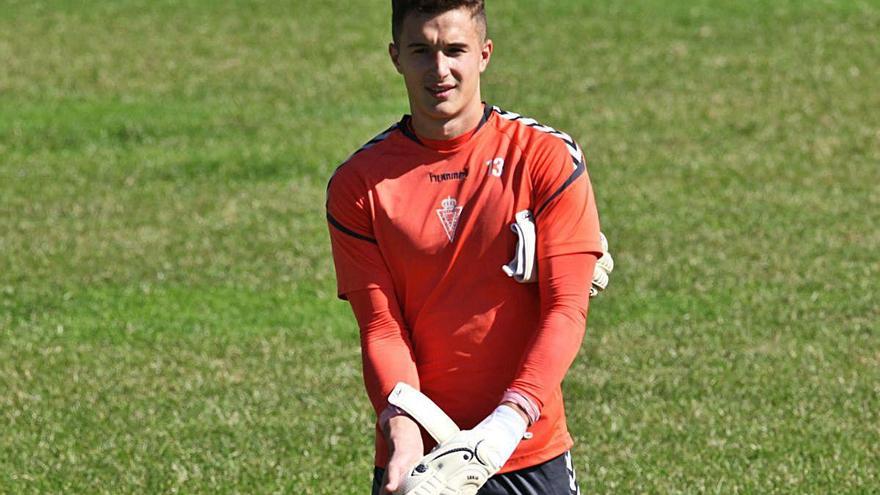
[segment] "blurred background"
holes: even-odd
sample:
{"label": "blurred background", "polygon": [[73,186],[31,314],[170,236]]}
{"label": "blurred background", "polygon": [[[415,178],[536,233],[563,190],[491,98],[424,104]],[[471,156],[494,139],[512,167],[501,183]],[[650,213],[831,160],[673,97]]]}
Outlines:
{"label": "blurred background", "polygon": [[[409,111],[403,84],[387,60],[391,2],[259,1],[0,1],[0,493],[366,493],[371,479],[373,416],[361,383],[358,331],[347,304],[337,300],[324,215],[324,192],[329,175],[351,152]],[[592,302],[586,341],[564,384],[578,476],[584,493],[873,493],[880,484],[880,228],[880,2],[873,0],[609,1],[487,0],[491,36],[497,47],[482,87],[486,101],[571,133],[585,149],[602,219],[617,265],[608,290]]]}

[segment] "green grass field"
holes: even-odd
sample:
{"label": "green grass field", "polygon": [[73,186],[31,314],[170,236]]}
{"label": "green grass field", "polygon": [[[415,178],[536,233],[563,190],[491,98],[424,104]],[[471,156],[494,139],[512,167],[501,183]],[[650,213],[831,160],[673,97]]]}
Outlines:
{"label": "green grass field", "polygon": [[[342,159],[408,110],[402,83],[386,58],[391,2],[97,0],[86,2],[0,0],[0,493],[247,493],[368,494],[373,417],[361,381],[357,328],[346,304],[337,300],[323,210],[325,182]],[[483,85],[485,100],[570,132],[586,149],[603,225],[618,264],[609,290],[592,304],[586,341],[564,384],[577,469],[584,493],[880,494],[880,30],[880,2],[873,0],[612,1],[489,0],[488,9],[496,53]]]}

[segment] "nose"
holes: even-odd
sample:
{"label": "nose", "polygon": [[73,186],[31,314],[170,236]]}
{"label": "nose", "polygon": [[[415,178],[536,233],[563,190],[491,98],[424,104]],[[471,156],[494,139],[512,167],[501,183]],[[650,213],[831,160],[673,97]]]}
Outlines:
{"label": "nose", "polygon": [[437,50],[431,60],[431,68],[439,80],[445,79],[450,74],[449,59],[443,50]]}

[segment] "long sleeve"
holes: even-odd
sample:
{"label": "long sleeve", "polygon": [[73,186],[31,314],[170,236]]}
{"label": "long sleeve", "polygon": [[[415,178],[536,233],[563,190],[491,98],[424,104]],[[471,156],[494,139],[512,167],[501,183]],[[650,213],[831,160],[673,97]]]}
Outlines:
{"label": "long sleeve", "polygon": [[387,406],[387,397],[398,381],[403,381],[419,389],[419,381],[408,331],[405,326],[399,306],[393,292],[383,289],[367,289],[350,292],[347,295],[360,329],[364,381],[368,395],[378,416]]}
{"label": "long sleeve", "polygon": [[349,300],[360,329],[364,380],[368,395],[378,415],[387,405],[386,398],[398,381],[404,381],[415,387],[420,386],[408,333],[394,289],[392,276],[376,238],[370,203],[370,189],[362,177],[347,167],[341,167],[330,181],[327,196],[327,218],[337,282],[337,292],[340,298]]}
{"label": "long sleeve", "polygon": [[520,369],[510,388],[528,396],[540,410],[550,394],[558,388],[579,350],[584,335],[589,299],[589,289],[593,271],[597,259],[594,253],[575,253],[539,259],[539,280],[541,303],[541,316],[540,323],[530,347],[523,359]]}

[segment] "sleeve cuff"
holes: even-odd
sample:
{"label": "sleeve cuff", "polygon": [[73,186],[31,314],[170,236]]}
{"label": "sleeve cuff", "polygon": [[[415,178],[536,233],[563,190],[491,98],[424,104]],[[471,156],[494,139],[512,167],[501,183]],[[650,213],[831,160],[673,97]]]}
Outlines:
{"label": "sleeve cuff", "polygon": [[511,389],[507,389],[502,398],[501,402],[509,402],[514,404],[521,408],[526,414],[529,419],[529,425],[534,424],[540,417],[540,411],[536,404],[530,399],[518,391]]}

